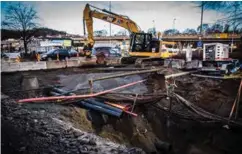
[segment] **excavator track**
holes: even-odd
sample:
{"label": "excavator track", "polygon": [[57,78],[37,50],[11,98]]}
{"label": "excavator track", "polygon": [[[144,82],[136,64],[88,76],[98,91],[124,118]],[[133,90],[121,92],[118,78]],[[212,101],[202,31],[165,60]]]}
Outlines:
{"label": "excavator track", "polygon": [[143,67],[152,66],[163,66],[164,64],[164,59],[152,57],[148,57],[150,58],[137,58],[135,62],[135,66],[138,67],[145,68]]}
{"label": "excavator track", "polygon": [[124,57],[121,59],[121,63],[124,64],[135,64],[136,67],[140,67],[143,68],[147,66],[160,66],[164,65],[164,59],[160,58],[152,57],[143,58],[137,57]]}

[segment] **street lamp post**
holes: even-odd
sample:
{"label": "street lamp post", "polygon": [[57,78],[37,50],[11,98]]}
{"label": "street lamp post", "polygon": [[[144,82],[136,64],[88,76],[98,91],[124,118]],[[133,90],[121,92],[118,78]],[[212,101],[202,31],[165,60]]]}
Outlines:
{"label": "street lamp post", "polygon": [[202,1],[201,4],[201,17],[200,30],[200,35],[202,35],[203,29],[203,20],[204,6],[205,2]]}
{"label": "street lamp post", "polygon": [[154,37],[156,35],[155,26],[155,20],[152,20],[153,24],[153,31],[154,35],[153,33]]}
{"label": "street lamp post", "polygon": [[[110,41],[109,42],[111,46],[111,31],[112,33],[111,28],[111,21],[109,27],[110,25],[109,29],[110,27],[109,31],[110,29]],[[109,10],[111,13],[111,1],[109,1]]]}
{"label": "street lamp post", "polygon": [[173,36],[175,33],[175,24],[176,18],[174,18],[173,21]]}
{"label": "street lamp post", "polygon": [[[231,47],[230,51],[231,49],[231,54],[233,50],[234,39],[234,35],[236,26],[235,25],[236,19],[235,20],[234,18],[233,25],[233,31],[232,36]],[[234,17],[236,18],[237,8],[237,6],[235,2],[234,5],[233,5],[235,9],[234,12]]]}
{"label": "street lamp post", "polygon": [[[109,1],[109,10],[111,13],[111,1]],[[111,36],[111,21],[110,23],[110,38]]]}

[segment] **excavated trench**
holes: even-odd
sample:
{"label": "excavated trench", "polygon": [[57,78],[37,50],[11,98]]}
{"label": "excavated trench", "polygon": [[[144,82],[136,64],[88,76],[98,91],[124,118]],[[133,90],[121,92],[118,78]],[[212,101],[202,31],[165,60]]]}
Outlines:
{"label": "excavated trench", "polygon": [[[223,127],[226,123],[205,118],[198,115],[179,102],[175,99],[168,99],[165,97],[160,100],[153,100],[148,103],[136,103],[134,111],[139,116],[135,117],[126,114],[119,118],[109,116],[92,111],[87,111],[75,105],[70,105],[66,106],[55,104],[25,104],[20,106],[19,109],[23,108],[29,112],[34,111],[49,114],[64,125],[72,125],[75,129],[79,129],[84,132],[97,134],[98,136],[109,139],[109,141],[103,140],[98,140],[98,144],[94,145],[89,145],[90,152],[102,153],[100,149],[109,147],[104,144],[111,141],[125,146],[125,148],[120,148],[116,145],[111,145],[111,151],[104,151],[107,153],[114,153],[117,151],[127,153],[143,153],[137,149],[140,148],[148,153],[171,153],[178,154],[183,153],[192,154],[209,153],[207,154],[241,153],[242,151],[240,144],[242,137],[241,127],[236,125],[227,129]],[[2,92],[13,99],[17,99],[45,95],[42,88],[51,85],[58,85],[63,89],[68,91],[73,90],[77,90],[81,93],[86,93],[88,89],[88,79],[95,77],[100,77],[109,75],[114,73],[107,73],[85,69],[67,69],[63,70],[27,72],[22,72],[7,74],[2,74]],[[240,81],[234,80],[218,80],[204,79],[188,76],[184,76],[176,79],[176,85],[175,92],[196,105],[210,112],[221,116],[228,117],[230,111],[239,86]],[[145,83],[141,83],[131,87],[118,91],[113,96],[117,99],[121,95],[117,93],[134,93],[139,95],[156,92],[163,88],[160,80],[161,76],[158,75],[148,79]],[[146,78],[149,75],[136,75],[94,82],[94,91],[100,91],[112,88],[121,85]],[[6,127],[2,127],[2,131],[10,136],[14,134],[12,126],[7,123],[15,123],[14,118],[10,120],[7,113],[2,118]],[[20,148],[22,151],[27,150],[22,148],[24,144],[20,146],[10,138],[9,140],[3,139],[4,147]],[[37,143],[28,143],[31,150],[35,147]],[[27,139],[21,136],[25,134],[18,133],[19,141],[22,138]],[[28,90],[32,87],[38,88],[38,90]],[[21,128],[23,122],[17,123]],[[41,149],[37,149],[37,153],[42,152]],[[172,101],[172,105],[169,111],[169,105]],[[40,121],[46,122],[43,117]],[[29,79],[34,85],[28,83]],[[53,147],[58,147],[61,145],[57,144]],[[132,106],[134,102],[129,102]],[[133,149],[129,147],[139,147]],[[68,151],[63,151],[63,153],[68,153]],[[46,121],[52,123],[53,121]],[[62,140],[58,138],[55,140]],[[79,153],[74,151],[70,152]]]}

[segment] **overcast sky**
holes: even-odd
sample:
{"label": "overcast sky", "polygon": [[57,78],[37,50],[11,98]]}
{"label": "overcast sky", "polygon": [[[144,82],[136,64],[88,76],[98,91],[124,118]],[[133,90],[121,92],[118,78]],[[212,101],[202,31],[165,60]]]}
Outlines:
{"label": "overcast sky", "polygon": [[[173,20],[175,17],[175,28],[181,31],[187,28],[192,28],[196,29],[200,23],[200,15],[201,11],[199,7],[197,7],[195,3],[191,2],[153,2],[127,2],[115,1],[111,3],[111,10],[116,13],[126,15],[138,24],[142,30],[147,31],[148,28],[155,26],[158,31],[163,31],[172,28],[173,24]],[[39,22],[42,26],[59,30],[65,31],[72,34],[78,34],[83,35],[83,10],[86,3],[89,3],[95,6],[99,7],[103,9],[109,9],[109,1],[102,2],[56,2],[40,1],[38,2],[25,2],[26,4],[33,5],[36,9],[40,18]],[[204,23],[214,23],[218,19],[222,18],[222,14],[215,11],[205,11],[204,16]],[[109,33],[109,23],[96,19],[94,21],[94,30],[99,30],[106,29]],[[115,33],[124,28],[117,27],[119,26],[112,25],[112,33]],[[6,6],[7,2],[2,2],[2,9]]]}

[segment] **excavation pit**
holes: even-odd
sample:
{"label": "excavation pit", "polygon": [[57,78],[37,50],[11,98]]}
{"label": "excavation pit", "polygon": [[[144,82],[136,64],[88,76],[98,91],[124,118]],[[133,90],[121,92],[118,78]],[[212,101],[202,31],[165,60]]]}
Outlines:
{"label": "excavation pit", "polygon": [[[38,152],[43,153],[63,151],[65,153],[71,152],[75,153],[87,151],[99,153],[114,153],[132,151],[138,153],[142,151],[139,148],[148,153],[203,153],[241,153],[242,151],[240,144],[242,134],[241,127],[237,125],[231,126],[229,130],[223,127],[226,123],[207,119],[196,114],[181,104],[177,103],[175,99],[170,100],[165,97],[160,102],[146,103],[143,102],[135,107],[134,112],[138,114],[136,118],[128,115],[117,118],[94,112],[91,119],[87,115],[89,111],[72,105],[61,105],[57,103],[37,103],[17,104],[14,100],[22,99],[27,97],[22,89],[21,82],[23,73],[19,72],[18,73],[2,74],[2,93],[10,97],[2,100],[2,130],[5,134],[2,139],[4,152],[25,153],[27,150],[33,153]],[[187,75],[176,79],[177,89],[176,87],[175,92],[196,105],[214,114],[222,116],[228,116],[239,85],[239,80],[220,80],[204,79],[193,77]],[[38,80],[39,86],[39,93],[35,93],[36,97],[44,95],[43,88],[49,85],[58,85],[61,89],[68,90],[75,90],[79,89],[78,93],[87,93],[89,87],[88,80],[92,77],[100,77],[112,74],[85,69],[65,69],[64,71],[56,70],[45,72],[37,71],[28,73],[35,76]],[[159,80],[155,83],[145,82],[112,94],[112,98],[118,99],[119,93],[127,93],[150,94],[154,92],[160,93]],[[103,81],[97,81],[94,85],[94,91],[100,91],[145,78],[146,74]],[[82,133],[93,133],[95,137],[88,135],[81,136]],[[96,135],[106,139],[102,140],[96,139]],[[171,110],[169,110],[171,100],[172,102]],[[154,85],[159,87],[152,88]]]}

